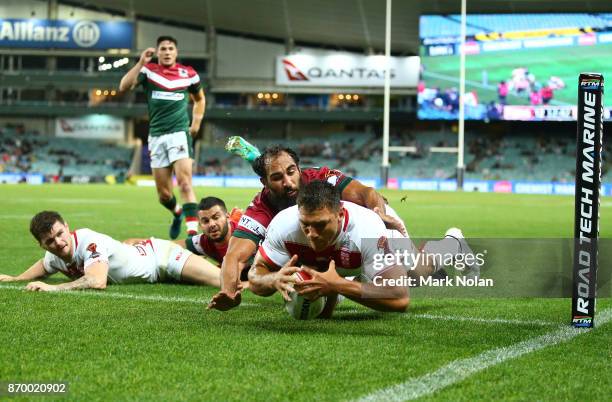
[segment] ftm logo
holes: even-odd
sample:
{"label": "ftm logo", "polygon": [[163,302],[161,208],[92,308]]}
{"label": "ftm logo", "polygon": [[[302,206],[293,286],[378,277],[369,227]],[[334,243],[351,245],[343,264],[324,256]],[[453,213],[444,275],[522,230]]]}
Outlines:
{"label": "ftm logo", "polygon": [[574,316],[572,322],[575,327],[590,327],[592,322],[592,317],[588,316]]}
{"label": "ftm logo", "polygon": [[603,88],[603,83],[598,79],[585,79],[580,82],[580,86],[589,89],[595,89],[600,87],[601,85]]}
{"label": "ftm logo", "polygon": [[283,63],[285,71],[289,80],[292,81],[309,81],[305,74],[300,71],[293,63],[286,59],[283,59]]}

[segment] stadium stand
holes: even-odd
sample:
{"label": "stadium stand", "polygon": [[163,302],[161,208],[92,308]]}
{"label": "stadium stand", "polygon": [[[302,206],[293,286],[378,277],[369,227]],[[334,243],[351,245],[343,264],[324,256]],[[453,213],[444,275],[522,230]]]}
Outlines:
{"label": "stadium stand", "polygon": [[[545,29],[565,27],[589,27],[599,29],[604,29],[612,26],[612,19],[609,14],[574,14],[570,15],[558,13],[544,15],[530,14],[493,15],[479,14],[469,15],[467,19],[466,35],[475,35],[479,33],[492,32],[526,31],[535,29]],[[448,16],[430,16],[426,19],[421,19],[421,37],[430,38],[457,35],[460,29],[460,15],[450,15]]]}
{"label": "stadium stand", "polygon": [[[51,137],[35,132],[28,132],[21,126],[8,126],[0,129],[0,173],[39,173],[48,177],[57,176],[126,176],[134,150],[126,146],[97,140]],[[519,180],[551,182],[573,182],[575,169],[575,140],[569,135],[553,137],[522,134],[499,136],[488,136],[478,132],[467,132],[466,137],[466,178],[478,180]],[[380,174],[381,140],[375,134],[359,132],[344,132],[325,137],[316,135],[305,138],[282,140],[273,137],[248,139],[261,148],[279,143],[293,148],[300,154],[302,166],[328,166],[341,169],[351,176],[374,178]],[[391,146],[416,146],[416,153],[390,153],[390,177],[402,178],[447,179],[455,176],[456,153],[429,153],[430,147],[457,147],[457,136],[450,131],[416,131],[402,130],[391,135]],[[221,145],[210,145],[200,141],[196,174],[207,176],[254,176],[251,167],[240,158],[229,155]],[[609,168],[604,163],[603,180],[607,180]],[[607,152],[612,151],[611,145],[605,145]]]}
{"label": "stadium stand", "polygon": [[75,175],[84,176],[125,175],[130,165],[132,154],[131,148],[104,141],[85,139],[63,138],[52,137],[33,132],[26,132],[23,127],[6,127],[0,130],[0,171],[7,173],[40,173],[46,176],[62,175],[71,176]]}
{"label": "stadium stand", "polygon": [[[552,137],[543,135],[522,134],[491,137],[475,131],[466,133],[466,179],[485,180],[515,180],[553,182],[573,182],[575,170],[575,139],[570,135]],[[382,150],[380,138],[373,134],[362,133],[349,135],[336,135],[331,138],[312,137],[308,140],[283,140],[281,144],[295,148],[302,159],[302,166],[328,166],[338,168],[352,176],[375,178],[379,175]],[[433,153],[428,150],[432,147],[457,147],[457,135],[449,131],[430,131],[414,132],[406,131],[391,136],[391,145],[414,146],[418,150],[414,153],[390,153],[390,176],[400,178],[445,179],[455,178],[456,153]],[[220,147],[202,146],[199,172],[206,175],[253,176],[252,168],[240,158],[230,156]],[[280,143],[278,139],[270,138],[253,140],[259,147]],[[603,173],[605,182],[609,169],[604,166]],[[612,147],[608,145],[605,150],[612,151]]]}

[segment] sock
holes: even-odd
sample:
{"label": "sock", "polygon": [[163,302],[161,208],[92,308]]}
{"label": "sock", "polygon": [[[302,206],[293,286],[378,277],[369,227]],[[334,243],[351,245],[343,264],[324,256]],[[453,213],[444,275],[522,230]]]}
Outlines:
{"label": "sock", "polygon": [[171,199],[165,202],[161,201],[160,202],[163,206],[169,210],[176,216],[180,215],[182,213],[182,209],[180,205],[178,204],[175,196],[173,195]]}
{"label": "sock", "polygon": [[187,235],[190,236],[197,234],[198,227],[197,208],[197,203],[184,203],[183,208],[185,215],[185,219],[187,231]]}
{"label": "sock", "polygon": [[449,256],[455,256],[460,253],[461,249],[459,241],[452,237],[445,237],[444,239],[437,241],[428,241],[421,250],[427,255],[427,261],[433,261],[435,271],[437,271],[445,266],[443,261]]}

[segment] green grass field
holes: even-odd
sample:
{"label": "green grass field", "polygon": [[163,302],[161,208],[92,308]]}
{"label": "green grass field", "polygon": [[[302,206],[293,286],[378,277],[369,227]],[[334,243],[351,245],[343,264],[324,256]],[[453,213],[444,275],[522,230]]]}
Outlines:
{"label": "green grass field", "polygon": [[[345,300],[331,320],[293,321],[284,311],[280,297],[260,298],[247,293],[240,308],[226,313],[204,310],[215,289],[166,284],[109,286],[106,290],[51,294],[22,292],[22,284],[0,284],[1,326],[0,382],[69,382],[68,400],[232,400],[404,400],[414,398],[425,400],[609,400],[612,390],[612,325],[606,323],[591,331],[569,329],[571,299],[519,298],[444,298],[422,297],[414,291],[410,311],[404,315],[376,313]],[[29,218],[41,209],[58,209],[73,228],[87,227],[119,238],[150,236],[166,237],[168,215],[156,202],[153,188],[93,185],[23,186],[6,185],[2,187],[0,273],[18,274],[43,254],[28,233]],[[573,237],[573,197],[531,196],[504,194],[442,193],[389,191],[384,193],[405,220],[413,237],[440,237],[449,226],[460,226],[468,237]],[[215,195],[225,199],[228,205],[246,207],[256,190],[198,188],[198,196]],[[612,201],[604,197],[600,214],[602,237],[612,238]],[[598,300],[599,321],[612,321],[612,298]]]}
{"label": "green grass field", "polygon": [[[553,75],[562,78],[567,86],[563,89],[556,90],[554,94],[554,103],[575,105],[577,101],[577,82],[580,72],[599,72],[608,78],[612,73],[612,65],[609,58],[612,53],[612,44],[600,44],[596,46],[559,47],[536,49],[528,49],[517,51],[500,51],[466,56],[466,92],[475,90],[478,94],[480,104],[497,99],[497,84],[502,80],[509,81],[513,69],[523,66],[535,75],[537,81],[544,83]],[[442,88],[459,87],[459,56],[439,56],[437,57],[421,57],[424,68],[424,77],[427,87],[438,87]],[[508,105],[526,105],[530,103],[526,96],[514,96],[511,91],[508,97]],[[483,71],[487,71],[488,85],[483,85]],[[612,104],[609,99],[605,105]]]}

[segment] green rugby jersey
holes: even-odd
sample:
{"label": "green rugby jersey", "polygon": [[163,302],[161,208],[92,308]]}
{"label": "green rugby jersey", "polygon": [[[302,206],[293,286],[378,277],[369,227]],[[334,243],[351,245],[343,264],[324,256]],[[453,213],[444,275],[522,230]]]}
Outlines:
{"label": "green rugby jersey", "polygon": [[189,103],[189,93],[195,94],[202,88],[199,76],[192,67],[176,63],[171,69],[155,63],[147,63],[140,71],[138,78],[138,84],[142,85],[147,95],[149,118],[149,135],[156,136],[182,131],[188,132],[190,122],[187,107]]}

